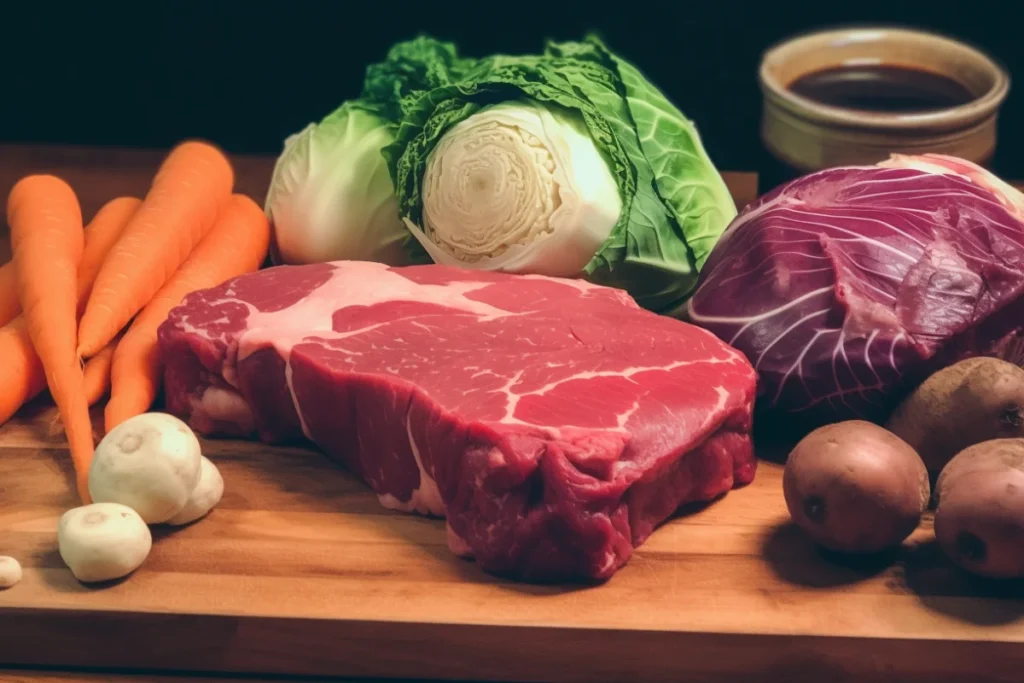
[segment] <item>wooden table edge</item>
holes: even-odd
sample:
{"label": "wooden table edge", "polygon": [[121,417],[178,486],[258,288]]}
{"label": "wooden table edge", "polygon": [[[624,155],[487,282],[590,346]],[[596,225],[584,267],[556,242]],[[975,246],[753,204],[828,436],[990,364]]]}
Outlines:
{"label": "wooden table edge", "polygon": [[[555,628],[535,625],[496,625],[483,629],[471,624],[337,620],[294,617],[221,617],[191,614],[68,611],[47,616],[30,610],[8,610],[2,621],[11,628],[0,628],[0,665],[9,667],[88,668],[110,671],[143,670],[168,674],[185,672],[209,675],[387,678],[508,681],[594,681],[631,679],[657,681],[702,680],[737,681],[758,673],[760,680],[842,680],[854,674],[887,681],[934,672],[942,681],[977,680],[974,663],[984,656],[988,669],[1004,660],[1007,671],[1019,661],[1021,644],[1011,641],[742,633],[601,628],[571,629],[571,636],[550,637]],[[77,648],[75,635],[86,629],[104,636],[84,639]],[[672,652],[671,659],[649,655]],[[865,643],[874,656],[865,659]]]}

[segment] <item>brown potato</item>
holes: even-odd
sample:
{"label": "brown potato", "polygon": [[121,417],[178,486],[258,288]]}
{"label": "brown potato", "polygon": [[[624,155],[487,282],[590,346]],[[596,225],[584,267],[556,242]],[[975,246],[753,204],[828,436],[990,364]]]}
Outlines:
{"label": "brown potato", "polygon": [[935,534],[940,546],[952,561],[972,573],[993,578],[1011,578],[1024,577],[1024,439],[999,439],[975,445],[957,454],[942,471],[936,486]]}
{"label": "brown potato", "polygon": [[957,453],[971,445],[998,438],[1024,437],[1024,368],[996,358],[979,357],[961,361],[934,374],[926,380],[898,406],[885,426],[917,451],[931,473],[937,474]]}
{"label": "brown potato", "polygon": [[961,451],[943,468],[937,480],[934,492],[936,504],[941,500],[942,494],[952,486],[960,477],[977,471],[992,472],[1004,472],[1008,469],[1024,470],[1024,438],[1014,438],[1010,439],[997,439],[976,444]]}
{"label": "brown potato", "polygon": [[855,420],[824,426],[810,433],[791,451],[784,470],[783,489],[788,509],[794,522],[808,533],[815,542],[828,549],[849,553],[874,553],[898,545],[915,530],[928,503],[930,492],[927,470],[915,451],[897,436],[872,423]]}

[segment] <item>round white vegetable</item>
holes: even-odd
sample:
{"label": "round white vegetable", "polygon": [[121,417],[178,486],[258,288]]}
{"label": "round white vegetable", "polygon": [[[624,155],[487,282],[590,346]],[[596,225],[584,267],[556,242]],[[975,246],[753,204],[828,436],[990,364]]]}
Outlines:
{"label": "round white vegetable", "polygon": [[201,448],[198,440],[190,428],[178,418],[162,413],[146,413],[129,419],[111,430],[97,446],[89,473],[89,492],[94,502],[117,502],[132,508],[149,524],[165,522],[183,509],[199,480],[201,464]]}
{"label": "round white vegetable", "polygon": [[393,265],[403,265],[409,261],[402,247],[409,236],[401,220],[392,182],[381,149],[394,141],[394,126],[381,118],[356,106],[345,105],[317,124],[312,124],[286,139],[284,149],[275,166],[264,208],[273,226],[276,246],[282,262],[290,264],[343,260],[379,261]]}
{"label": "round white vegetable", "polygon": [[60,519],[58,530],[58,542],[60,555],[77,579],[83,582],[98,582],[120,578],[129,574],[142,564],[151,550],[152,540],[149,528],[137,512],[127,506],[116,503],[94,503],[67,511]]}
{"label": "round white vegetable", "polygon": [[10,588],[22,580],[23,573],[21,565],[15,558],[8,556],[0,556],[0,589]]}
{"label": "round white vegetable", "polygon": [[498,104],[466,118],[445,134],[428,157],[423,179],[423,227],[405,221],[435,262],[461,267],[570,277],[578,275],[606,241],[618,220],[623,206],[616,181],[577,113],[526,101]]}
{"label": "round white vegetable", "polygon": [[188,524],[206,515],[221,499],[224,489],[223,479],[216,466],[204,455],[201,459],[201,471],[199,481],[193,490],[185,507],[179,512],[168,520],[167,524],[178,526]]}

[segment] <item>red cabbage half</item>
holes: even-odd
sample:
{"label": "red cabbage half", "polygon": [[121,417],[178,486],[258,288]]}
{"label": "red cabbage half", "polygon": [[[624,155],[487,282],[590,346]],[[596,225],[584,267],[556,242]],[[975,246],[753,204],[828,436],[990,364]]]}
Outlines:
{"label": "red cabbage half", "polygon": [[938,155],[896,156],[876,166],[836,168],[814,173],[779,187],[746,208],[730,225],[707,261],[686,316],[744,353],[758,371],[760,406],[803,415],[812,422],[857,417],[882,421],[906,391],[940,366],[971,355],[1006,355],[1024,326],[1024,195],[988,172],[963,160]]}

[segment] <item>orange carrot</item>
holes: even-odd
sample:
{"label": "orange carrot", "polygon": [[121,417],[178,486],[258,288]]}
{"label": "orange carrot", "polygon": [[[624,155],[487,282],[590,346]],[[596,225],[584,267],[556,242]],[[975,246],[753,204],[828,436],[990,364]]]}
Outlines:
{"label": "orange carrot", "polygon": [[23,317],[19,316],[13,321],[0,329],[0,404],[0,423],[6,422],[12,416],[29,400],[42,392],[46,386],[46,376],[38,356],[35,352]]}
{"label": "orange carrot", "polygon": [[229,198],[234,182],[233,170],[225,156],[217,148],[202,142],[185,142],[176,147],[162,164],[141,206],[102,265],[79,326],[78,355],[85,358],[95,354],[112,339],[173,275],[195,246],[214,225],[219,211]]}
{"label": "orange carrot", "polygon": [[233,277],[258,269],[266,256],[270,237],[269,223],[262,209],[251,199],[243,195],[233,195],[225,207],[212,231],[207,234],[179,270],[161,289],[136,318],[115,350],[111,372],[111,397],[105,409],[105,428],[108,432],[123,421],[149,410],[159,390],[161,369],[157,346],[157,331],[169,313],[188,293],[217,285]]}
{"label": "orange carrot", "polygon": [[[102,263],[103,258],[120,235],[126,222],[141,204],[141,200],[133,197],[120,197],[109,202],[98,211],[86,229],[86,241],[82,264],[92,272],[79,273],[79,314],[84,306],[96,275]],[[15,281],[15,271],[13,261],[0,266],[0,327],[15,319],[21,312]],[[90,256],[90,250],[100,255],[97,259]],[[82,286],[88,282],[83,295]],[[89,233],[98,233],[91,237]]]}
{"label": "orange carrot", "polygon": [[87,474],[94,447],[91,423],[83,389],[83,372],[76,351],[77,272],[84,248],[84,232],[80,207],[75,192],[62,180],[48,174],[25,177],[17,183],[8,197],[7,216],[10,228],[18,294],[29,336],[44,368],[48,387],[60,414],[77,476],[79,495],[88,502]]}
{"label": "orange carrot", "polygon": [[85,230],[85,243],[77,278],[78,309],[81,314],[89,297],[98,273],[107,256],[142,203],[138,198],[125,196],[116,198],[106,203],[95,215]]}
{"label": "orange carrot", "polygon": [[[91,272],[84,273],[85,277],[83,281],[83,273],[79,272],[79,313],[81,313],[96,276],[96,272],[102,264],[102,258],[89,258],[89,249],[104,255],[111,250],[111,246],[118,238],[127,221],[142,202],[134,197],[121,197],[105,204],[96,214],[85,230],[85,251],[82,255],[82,264],[90,263]],[[0,327],[9,324],[22,310],[22,305],[17,300],[17,289],[14,283],[14,262],[0,265]],[[83,298],[81,290],[83,282],[89,282]],[[89,231],[99,232],[90,242]]]}
{"label": "orange carrot", "polygon": [[18,316],[21,310],[17,295],[15,272],[13,263],[9,262],[0,267],[0,326],[5,325]]}
{"label": "orange carrot", "polygon": [[[23,316],[19,315],[11,322],[0,329],[0,359],[6,359],[0,365],[0,424],[7,421],[23,404],[38,395],[46,386],[46,377],[41,363],[31,343]],[[83,307],[97,271],[110,248],[125,226],[133,211],[141,202],[137,198],[121,197],[107,203],[95,216],[85,231],[83,254],[78,270],[77,281],[79,311]],[[84,376],[88,387],[96,387],[89,379],[89,363]],[[105,386],[99,390],[101,397],[106,390]],[[109,370],[109,356],[106,362]]]}
{"label": "orange carrot", "polygon": [[86,362],[84,370],[84,377],[85,391],[87,402],[91,406],[98,402],[110,388],[110,373],[112,360],[115,348],[121,337],[119,336]]}

